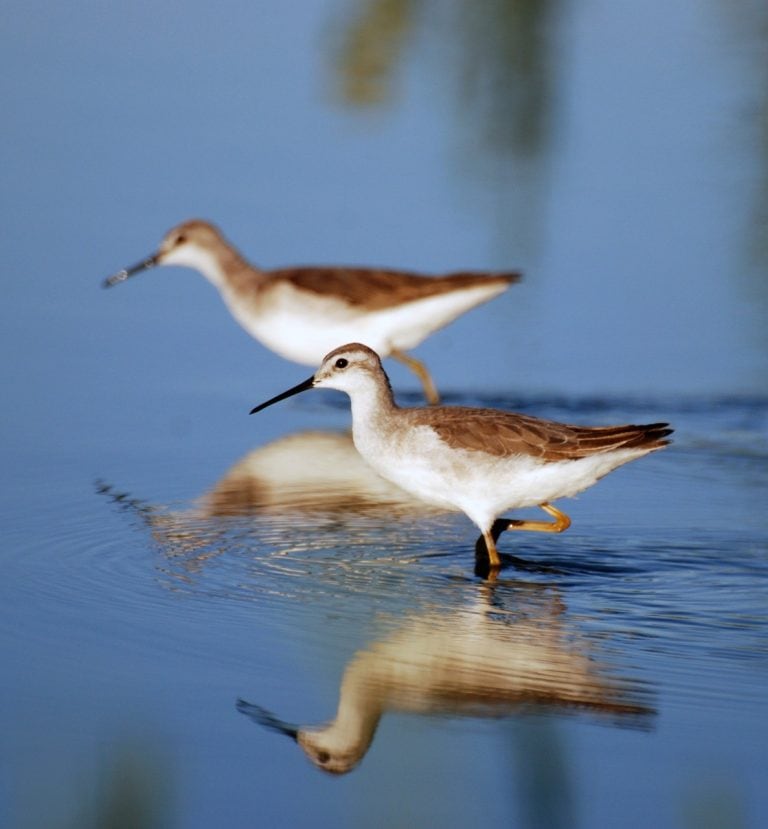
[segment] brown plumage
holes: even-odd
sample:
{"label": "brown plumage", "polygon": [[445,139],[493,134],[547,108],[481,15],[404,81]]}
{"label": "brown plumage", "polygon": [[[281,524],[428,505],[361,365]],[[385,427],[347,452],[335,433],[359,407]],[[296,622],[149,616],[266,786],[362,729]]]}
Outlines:
{"label": "brown plumage", "polygon": [[526,455],[547,461],[574,460],[603,452],[625,448],[655,450],[667,445],[669,441],[665,439],[673,430],[665,423],[588,427],[573,425],[497,410],[462,407],[440,407],[427,413],[419,409],[408,410],[413,425],[425,425],[431,427],[447,445],[454,448],[480,452],[499,457]]}
{"label": "brown plumage", "polygon": [[519,273],[460,272],[438,276],[428,276],[406,271],[360,267],[328,266],[312,267],[308,266],[276,269],[263,272],[266,278],[259,288],[265,291],[277,282],[289,282],[298,289],[320,295],[330,294],[352,306],[364,306],[367,310],[374,311],[441,294],[448,290],[458,290],[484,285],[507,285],[520,281]]}
{"label": "brown plumage", "polygon": [[[571,519],[551,503],[555,500],[577,495],[623,464],[665,447],[672,429],[665,423],[584,427],[492,409],[448,407],[402,409],[397,405],[379,357],[371,348],[359,343],[350,343],[329,351],[317,372],[307,380],[253,408],[253,413],[310,388],[325,387],[347,392],[352,400],[354,446],[380,475],[405,490],[440,508],[461,510],[482,530],[482,550],[491,569],[500,568],[501,560],[495,542],[504,529],[556,533],[569,529]],[[537,505],[554,520],[504,519],[498,517],[507,510]]]}
{"label": "brown plumage", "polygon": [[134,265],[123,269],[103,281],[108,288],[157,265],[179,265],[200,271],[217,289],[234,317],[254,337],[283,358],[314,366],[338,343],[362,339],[382,357],[391,356],[405,364],[421,380],[428,403],[437,403],[440,397],[425,365],[408,353],[427,337],[466,312],[498,296],[521,277],[518,273],[458,272],[434,277],[401,270],[351,266],[308,266],[264,270],[249,263],[212,223],[193,219],[176,226],[165,235],[157,251]]}

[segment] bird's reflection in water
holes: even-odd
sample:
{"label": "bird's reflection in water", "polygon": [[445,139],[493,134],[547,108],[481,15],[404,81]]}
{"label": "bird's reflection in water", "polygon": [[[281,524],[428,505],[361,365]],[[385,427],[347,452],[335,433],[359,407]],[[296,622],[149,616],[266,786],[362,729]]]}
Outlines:
{"label": "bird's reflection in water", "polygon": [[[292,726],[260,706],[239,699],[237,709],[264,727],[293,737],[316,767],[339,774],[351,771],[368,751],[382,716],[389,711],[450,716],[498,717],[544,709],[581,709],[608,716],[613,722],[647,727],[655,712],[647,703],[648,690],[636,682],[620,679],[591,655],[591,644],[567,623],[563,605],[555,589],[531,585],[514,587],[502,583],[479,585],[475,603],[456,611],[415,614],[391,634],[358,652],[347,665],[342,679],[336,716],[330,723],[317,727]],[[514,600],[515,609],[504,609],[510,598]],[[503,592],[504,602],[497,601]]]}
{"label": "bird's reflection in water", "polygon": [[394,546],[409,539],[410,527],[391,518],[401,515],[427,517],[441,512],[419,501],[378,476],[359,455],[348,432],[308,431],[285,436],[254,450],[233,465],[217,483],[185,509],[171,510],[136,499],[100,481],[98,491],[142,517],[173,569],[172,575],[183,578],[199,571],[208,560],[254,543],[279,545],[282,551],[294,552],[369,543],[373,539],[386,540]]}
{"label": "bird's reflection in water", "polygon": [[351,433],[307,431],[283,437],[253,451],[236,463],[199,503],[203,514],[210,517],[240,515],[261,511],[346,514],[377,512],[383,514],[410,512],[415,514],[436,513],[436,509],[423,504],[379,476],[362,458],[353,445]]}

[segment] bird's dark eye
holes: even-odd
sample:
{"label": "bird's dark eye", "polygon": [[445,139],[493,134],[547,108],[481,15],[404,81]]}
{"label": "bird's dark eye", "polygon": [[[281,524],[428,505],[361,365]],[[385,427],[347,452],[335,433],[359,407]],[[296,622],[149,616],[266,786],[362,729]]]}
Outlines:
{"label": "bird's dark eye", "polygon": [[181,234],[176,237],[175,244],[177,246],[185,243],[187,240],[186,236],[183,234]]}
{"label": "bird's dark eye", "polygon": [[329,752],[321,751],[317,755],[317,761],[323,765],[329,762],[330,758]]}
{"label": "bird's dark eye", "polygon": [[335,367],[340,369],[344,369],[348,364],[348,360],[344,358],[338,358],[335,363]]}

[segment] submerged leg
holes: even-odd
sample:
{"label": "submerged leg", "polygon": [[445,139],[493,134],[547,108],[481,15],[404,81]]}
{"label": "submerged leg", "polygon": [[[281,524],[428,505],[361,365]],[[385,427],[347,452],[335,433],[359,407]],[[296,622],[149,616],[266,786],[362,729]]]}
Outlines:
{"label": "submerged leg", "polygon": [[545,502],[539,506],[556,520],[553,522],[513,519],[509,520],[506,530],[522,530],[555,533],[559,533],[568,529],[571,524],[570,518],[565,514],[550,504]]}
{"label": "submerged leg", "polygon": [[404,364],[414,372],[420,379],[422,383],[427,401],[431,405],[436,405],[440,399],[436,388],[427,369],[423,363],[416,359],[399,350],[395,349],[390,352],[391,356]]}

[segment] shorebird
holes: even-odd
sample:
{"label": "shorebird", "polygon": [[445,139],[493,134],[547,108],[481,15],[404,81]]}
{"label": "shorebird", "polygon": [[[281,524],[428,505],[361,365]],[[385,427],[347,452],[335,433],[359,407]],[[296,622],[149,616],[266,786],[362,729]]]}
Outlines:
{"label": "shorebird", "polygon": [[492,299],[521,278],[518,273],[459,272],[432,278],[404,271],[358,267],[295,267],[264,271],[247,262],[214,225],[202,220],[190,220],[168,231],[156,253],[104,280],[104,287],[112,286],[157,265],[181,265],[200,271],[218,290],[236,321],[252,336],[285,359],[315,367],[326,353],[341,342],[362,341],[383,357],[392,356],[410,368],[421,380],[428,403],[438,403],[439,396],[425,364],[405,353],[473,307]]}
{"label": "shorebird", "polygon": [[[363,457],[382,477],[435,506],[464,513],[480,528],[491,567],[496,569],[502,564],[495,543],[502,529],[560,533],[570,527],[571,519],[550,502],[578,494],[621,465],[666,446],[672,430],[666,423],[588,427],[572,425],[494,409],[461,407],[401,408],[395,404],[390,383],[377,354],[365,345],[353,343],[331,350],[314,376],[252,409],[252,414],[286,398],[312,388],[333,388],[347,393],[351,400],[354,445]],[[549,521],[497,519],[505,510],[538,506],[555,520]]]}

